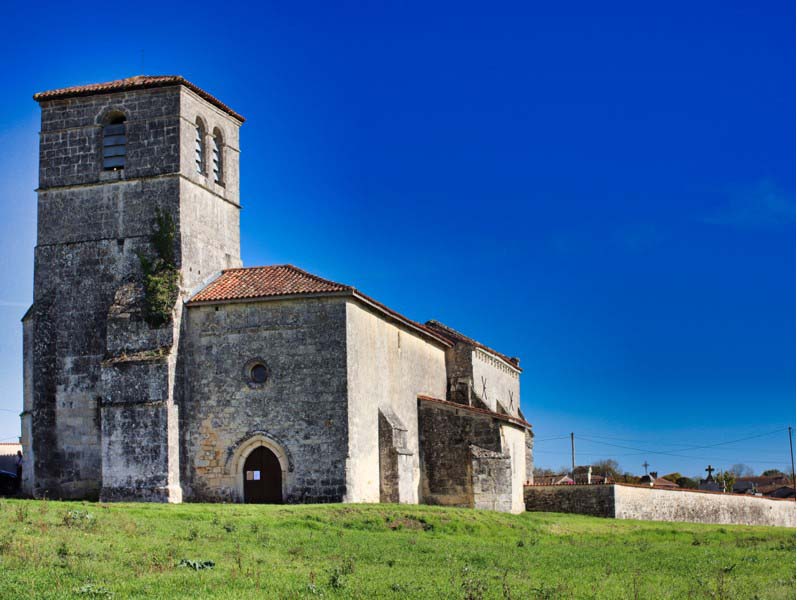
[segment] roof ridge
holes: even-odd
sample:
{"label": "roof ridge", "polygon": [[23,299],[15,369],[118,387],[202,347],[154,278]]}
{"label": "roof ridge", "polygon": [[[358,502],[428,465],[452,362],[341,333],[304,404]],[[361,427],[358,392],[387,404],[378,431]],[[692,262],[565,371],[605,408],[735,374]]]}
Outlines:
{"label": "roof ridge", "polygon": [[338,286],[346,288],[352,291],[358,291],[355,287],[350,285],[341,283],[328,279],[319,276],[304,270],[294,265],[290,264],[284,264],[279,266],[291,269],[300,273],[315,280],[326,284]]}
{"label": "roof ridge", "polygon": [[211,280],[199,288],[186,302],[190,305],[234,301],[253,301],[290,296],[317,295],[350,295],[363,303],[376,309],[390,318],[395,319],[446,347],[451,347],[453,343],[448,338],[392,309],[365,294],[353,286],[341,283],[318,276],[292,264],[281,264],[249,267],[237,267],[224,269],[219,276]]}
{"label": "roof ridge", "polygon": [[244,117],[212,95],[180,75],[139,75],[103,82],[64,87],[35,93],[32,98],[38,102],[57,99],[98,94],[105,94],[137,89],[143,89],[181,85],[185,87],[238,120],[242,123],[245,121]]}
{"label": "roof ridge", "polygon": [[326,284],[345,288],[352,291],[359,291],[353,286],[322,277],[309,272],[301,268],[289,263],[284,263],[282,264],[253,266],[249,267],[237,267],[225,269],[221,271],[223,273],[239,271],[251,271],[261,269],[289,269],[314,280]]}

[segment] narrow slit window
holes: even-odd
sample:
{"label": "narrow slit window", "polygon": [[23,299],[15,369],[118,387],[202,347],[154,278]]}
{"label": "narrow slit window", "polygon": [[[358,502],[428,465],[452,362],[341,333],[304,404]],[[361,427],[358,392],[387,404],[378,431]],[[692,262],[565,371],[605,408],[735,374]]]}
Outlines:
{"label": "narrow slit window", "polygon": [[201,121],[198,120],[196,124],[195,141],[195,155],[196,169],[199,174],[205,174],[205,129]]}
{"label": "narrow slit window", "polygon": [[213,136],[213,170],[214,182],[220,184],[223,182],[223,140],[220,132],[216,129]]}
{"label": "narrow slit window", "polygon": [[126,156],[126,118],[122,115],[114,115],[103,128],[103,170],[119,170],[124,169]]}

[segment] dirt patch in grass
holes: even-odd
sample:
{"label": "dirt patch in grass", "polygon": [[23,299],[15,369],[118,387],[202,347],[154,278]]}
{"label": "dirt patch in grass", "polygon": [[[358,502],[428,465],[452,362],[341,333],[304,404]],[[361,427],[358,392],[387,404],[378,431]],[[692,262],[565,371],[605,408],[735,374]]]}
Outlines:
{"label": "dirt patch in grass", "polygon": [[426,531],[433,529],[432,525],[421,518],[417,518],[409,516],[405,516],[403,517],[398,517],[393,519],[388,522],[388,527],[392,530],[403,530]]}

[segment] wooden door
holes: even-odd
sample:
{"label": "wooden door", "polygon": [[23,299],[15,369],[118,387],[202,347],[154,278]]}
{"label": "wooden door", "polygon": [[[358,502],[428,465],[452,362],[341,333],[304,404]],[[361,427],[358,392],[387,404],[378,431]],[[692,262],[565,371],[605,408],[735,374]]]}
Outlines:
{"label": "wooden door", "polygon": [[245,462],[243,474],[244,482],[244,499],[246,503],[282,503],[282,474],[280,464],[275,454],[268,448],[261,446],[250,453]]}

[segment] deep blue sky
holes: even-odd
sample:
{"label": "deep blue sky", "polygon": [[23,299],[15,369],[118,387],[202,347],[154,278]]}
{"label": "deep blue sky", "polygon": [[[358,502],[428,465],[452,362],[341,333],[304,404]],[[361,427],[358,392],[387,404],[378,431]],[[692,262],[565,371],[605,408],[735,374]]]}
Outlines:
{"label": "deep blue sky", "polygon": [[569,463],[569,440],[547,440],[576,431],[579,463],[611,456],[636,473],[645,458],[660,472],[698,473],[709,460],[720,467],[743,461],[759,469],[785,466],[789,457],[786,431],[712,449],[681,450],[783,429],[795,419],[794,203],[795,53],[793,2],[726,2],[520,4],[404,3],[271,3],[136,3],[135,8],[103,3],[6,3],[0,51],[5,58],[0,110],[0,203],[0,280],[0,439],[17,435],[21,395],[21,317],[31,300],[37,170],[38,107],[30,98],[35,91],[140,74],[182,74],[248,117],[242,131],[242,251],[246,266],[288,262],[359,288],[417,321],[436,318],[505,353],[522,357],[522,408],[538,434],[537,464],[553,467]]}

